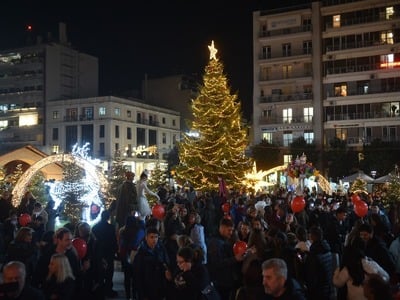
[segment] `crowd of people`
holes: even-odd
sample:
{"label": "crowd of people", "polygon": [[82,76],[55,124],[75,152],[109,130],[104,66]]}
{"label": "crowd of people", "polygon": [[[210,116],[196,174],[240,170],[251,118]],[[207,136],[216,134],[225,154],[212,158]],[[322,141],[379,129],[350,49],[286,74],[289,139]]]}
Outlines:
{"label": "crowd of people", "polygon": [[[16,209],[11,204],[10,194],[4,193],[0,202],[2,283],[0,290],[0,299],[103,299],[116,297],[117,293],[113,288],[114,262],[120,260],[124,277],[125,299],[149,300],[176,299],[242,300],[263,299],[325,299],[329,300],[360,299],[396,299],[400,267],[400,240],[398,226],[390,220],[378,194],[360,195],[368,205],[368,215],[361,217],[354,212],[351,195],[329,195],[305,188],[303,194],[306,204],[302,211],[293,212],[290,204],[295,195],[282,188],[270,193],[248,195],[232,191],[227,195],[221,195],[218,191],[207,193],[196,192],[193,188],[169,189],[163,184],[154,192],[147,187],[147,173],[143,173],[136,184],[133,172],[128,172],[115,203],[102,211],[100,221],[93,225],[83,222],[55,228],[54,220],[58,214],[51,199],[44,209],[30,193]],[[152,195],[165,209],[165,217],[152,216],[147,195]],[[76,238],[84,239],[88,248],[81,258],[72,241]],[[33,221],[25,226],[18,225],[18,215],[29,212]],[[234,247],[239,240],[246,244],[246,251],[237,252]]]}

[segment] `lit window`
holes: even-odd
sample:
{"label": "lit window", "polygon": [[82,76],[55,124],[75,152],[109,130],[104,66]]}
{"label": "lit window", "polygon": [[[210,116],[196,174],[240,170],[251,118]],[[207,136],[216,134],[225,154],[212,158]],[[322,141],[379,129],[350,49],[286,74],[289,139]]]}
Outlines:
{"label": "lit window", "polygon": [[106,114],[106,107],[99,107],[99,115],[101,116],[105,116]]}
{"label": "lit window", "polygon": [[303,109],[304,113],[304,122],[308,123],[311,122],[312,122],[313,116],[313,107],[306,107]]}
{"label": "lit window", "polygon": [[343,96],[341,97],[347,96],[347,85],[345,84],[339,84],[335,86],[335,95],[336,97]]}
{"label": "lit window", "polygon": [[307,144],[312,144],[314,139],[314,133],[312,132],[304,132],[304,138]]}
{"label": "lit window", "polygon": [[59,117],[59,112],[57,111],[53,111],[53,119],[58,119]]}
{"label": "lit window", "polygon": [[336,28],[337,28],[341,27],[341,16],[339,15],[334,15],[333,18],[333,27]]}
{"label": "lit window", "polygon": [[114,113],[116,116],[120,116],[121,114],[120,108],[114,108]]}
{"label": "lit window", "polygon": [[58,154],[59,152],[59,145],[52,145],[52,153]]}
{"label": "lit window", "polygon": [[284,155],[284,165],[287,165],[292,162],[292,155]]}
{"label": "lit window", "polygon": [[37,125],[38,123],[38,114],[28,114],[24,115],[20,115],[19,118],[19,126],[28,126]]}
{"label": "lit window", "polygon": [[165,144],[166,144],[166,133],[162,133],[162,143]]}
{"label": "lit window", "polygon": [[263,132],[262,135],[262,140],[264,140],[269,143],[272,144],[273,137],[273,133],[271,132]]}
{"label": "lit window", "polygon": [[2,130],[8,127],[8,121],[6,120],[0,120],[0,130]]}
{"label": "lit window", "polygon": [[394,10],[393,6],[389,6],[391,7],[386,7],[386,19],[392,19],[394,15]]}
{"label": "lit window", "polygon": [[292,109],[290,108],[286,109],[283,109],[283,123],[291,123],[293,118],[292,111]]}

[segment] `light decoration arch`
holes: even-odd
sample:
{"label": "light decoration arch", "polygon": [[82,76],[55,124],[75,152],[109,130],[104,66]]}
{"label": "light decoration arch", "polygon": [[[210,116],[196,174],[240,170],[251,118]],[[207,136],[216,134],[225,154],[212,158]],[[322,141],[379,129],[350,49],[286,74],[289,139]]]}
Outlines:
{"label": "light decoration arch", "polygon": [[94,185],[96,185],[91,188],[97,188],[101,193],[105,195],[107,191],[108,185],[107,179],[101,171],[102,170],[86,158],[85,154],[81,157],[73,152],[73,154],[59,154],[51,155],[40,160],[35,163],[26,170],[16,184],[12,192],[12,203],[16,208],[26,191],[29,183],[33,176],[40,170],[44,167],[50,164],[55,163],[60,163],[67,162],[75,164],[79,167],[85,170],[88,176],[94,180]]}

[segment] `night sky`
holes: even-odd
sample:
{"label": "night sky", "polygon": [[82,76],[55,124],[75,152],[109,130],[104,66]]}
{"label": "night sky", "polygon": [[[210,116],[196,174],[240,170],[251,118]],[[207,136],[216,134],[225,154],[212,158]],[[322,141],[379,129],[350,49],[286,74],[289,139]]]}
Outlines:
{"label": "night sky", "polygon": [[[75,49],[99,58],[100,78],[100,95],[115,95],[125,90],[139,89],[142,80],[146,74],[151,78],[185,73],[202,75],[209,56],[207,45],[213,40],[218,51],[217,57],[224,63],[225,70],[232,92],[238,92],[243,105],[243,113],[245,117],[250,118],[252,103],[252,10],[269,9],[288,6],[306,2],[305,0],[234,0],[230,1],[214,0],[192,1],[186,0],[155,1],[151,0],[77,1],[29,1],[7,0],[2,3],[0,17],[0,49],[24,46],[28,34],[33,36],[40,35],[46,37],[48,32],[58,39],[58,22],[65,22],[67,27],[67,37]],[[25,29],[29,23],[33,26],[32,33],[27,33]]]}

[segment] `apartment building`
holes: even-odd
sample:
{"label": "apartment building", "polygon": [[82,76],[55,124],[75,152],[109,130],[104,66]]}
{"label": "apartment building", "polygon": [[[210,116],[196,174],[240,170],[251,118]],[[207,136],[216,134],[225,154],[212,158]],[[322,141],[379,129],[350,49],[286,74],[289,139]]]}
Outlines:
{"label": "apartment building", "polygon": [[98,95],[98,59],[87,54],[81,53],[71,47],[67,40],[65,24],[59,23],[59,40],[56,42],[51,39],[44,40],[38,36],[36,44],[20,48],[4,50],[0,51],[0,132],[1,154],[29,144],[43,150],[46,143],[45,135],[46,119],[46,106],[48,101],[58,99],[66,99],[82,97],[93,97]]}
{"label": "apartment building", "polygon": [[180,135],[180,113],[172,110],[146,104],[139,100],[126,99],[112,96],[47,101],[46,138],[48,142],[47,153],[57,153],[70,152],[75,144],[84,145],[89,142],[89,156],[100,160],[104,169],[108,170],[117,152],[124,157],[126,166],[137,174],[141,173],[144,169],[153,170],[156,163],[164,164],[167,155],[179,139]]}
{"label": "apartment building", "polygon": [[282,163],[287,163],[290,158],[285,151],[292,141],[301,136],[309,143],[315,143],[320,150],[327,148],[330,141],[336,137],[344,141],[356,151],[361,150],[363,145],[377,139],[388,141],[399,141],[400,129],[400,2],[395,0],[323,0],[297,6],[266,11],[257,11],[253,13],[253,61],[254,65],[253,114],[254,145],[264,139],[282,147]]}

